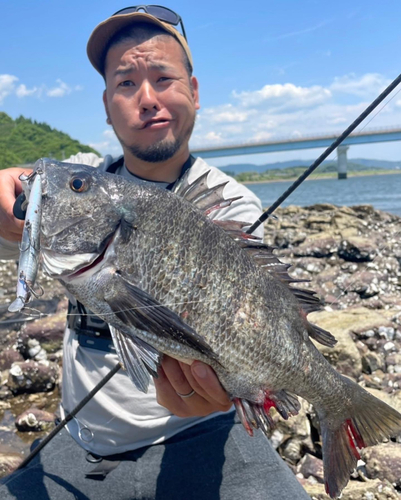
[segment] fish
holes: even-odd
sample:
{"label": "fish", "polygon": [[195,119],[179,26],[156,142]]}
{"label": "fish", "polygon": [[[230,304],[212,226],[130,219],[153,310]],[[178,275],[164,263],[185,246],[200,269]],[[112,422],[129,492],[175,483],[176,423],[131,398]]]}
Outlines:
{"label": "fish", "polygon": [[334,369],[320,353],[313,341],[332,347],[337,341],[330,333],[309,322],[306,315],[322,308],[322,303],[313,291],[302,289],[288,273],[289,266],[280,262],[270,247],[245,231],[249,221],[210,220],[210,214],[234,201],[223,197],[224,184],[208,188],[207,173],[190,183],[187,175],[178,181],[172,192],[153,186],[137,185],[119,176],[100,172],[94,167],[39,159],[35,168],[41,181],[40,251],[43,259],[43,270],[50,276],[59,280],[74,297],[110,325],[111,334],[121,363],[138,389],[146,392],[151,376],[156,376],[163,353],[190,365],[195,360],[203,361],[212,367],[233,402],[244,428],[252,436],[256,428],[268,435],[273,423],[270,411],[273,406],[285,420],[299,412],[301,396],[313,405],[319,418],[321,429],[325,487],[330,498],[336,498],[346,485],[359,457],[359,450],[401,433],[401,414]]}

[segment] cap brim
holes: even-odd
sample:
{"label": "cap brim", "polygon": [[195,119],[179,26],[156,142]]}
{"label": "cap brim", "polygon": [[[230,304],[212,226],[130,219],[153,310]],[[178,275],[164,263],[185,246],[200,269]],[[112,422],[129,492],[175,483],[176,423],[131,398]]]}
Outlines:
{"label": "cap brim", "polygon": [[184,37],[173,25],[163,22],[155,17],[143,12],[135,12],[133,13],[123,14],[112,16],[101,23],[95,28],[90,37],[87,46],[87,54],[91,63],[100,74],[104,77],[104,63],[105,51],[110,40],[117,32],[126,27],[135,23],[144,22],[156,25],[160,27],[165,31],[174,36],[183,47],[188,57],[191,67],[193,67],[192,57],[187,43]]}

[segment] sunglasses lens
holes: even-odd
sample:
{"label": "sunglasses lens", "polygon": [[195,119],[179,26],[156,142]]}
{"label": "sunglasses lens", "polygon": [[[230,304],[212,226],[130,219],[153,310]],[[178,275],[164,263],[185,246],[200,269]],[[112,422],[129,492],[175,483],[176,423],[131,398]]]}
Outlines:
{"label": "sunglasses lens", "polygon": [[152,5],[146,7],[146,9],[147,13],[157,18],[162,21],[168,22],[170,24],[176,25],[179,23],[180,19],[178,15],[172,11],[166,8],[161,7]]}
{"label": "sunglasses lens", "polygon": [[127,14],[132,12],[136,12],[137,10],[136,6],[131,8],[125,8],[118,11],[114,13],[111,17],[112,17],[119,14]]}

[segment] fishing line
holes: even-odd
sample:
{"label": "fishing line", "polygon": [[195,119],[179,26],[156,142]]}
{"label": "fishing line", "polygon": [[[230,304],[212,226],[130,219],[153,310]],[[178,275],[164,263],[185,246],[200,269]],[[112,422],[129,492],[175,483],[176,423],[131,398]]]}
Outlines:
{"label": "fishing line", "polygon": [[[304,173],[300,175],[296,181],[271,205],[269,209],[264,212],[258,220],[254,222],[250,228],[246,232],[250,234],[273,213],[276,208],[319,166],[343,141],[383,100],[401,81],[401,73],[366,109],[332,144]],[[39,452],[74,416],[79,410],[83,408],[86,404],[122,367],[118,362],[114,367],[63,420],[35,449],[19,466],[18,469],[25,467]]]}
{"label": "fishing line", "polygon": [[378,110],[376,114],[372,116],[372,118],[359,130],[362,131],[374,120],[374,118],[394,99],[401,91],[401,89],[400,89],[386,102],[385,102],[383,106]]}
{"label": "fishing line", "polygon": [[[145,310],[154,309],[162,307],[171,307],[190,304],[209,303],[213,302],[213,299],[206,300],[200,300],[177,302],[148,306],[141,306],[115,311],[116,312],[106,313],[102,314],[102,316],[113,316],[117,312],[128,312],[138,310]],[[40,315],[36,318],[31,319],[39,319],[50,316],[54,315],[54,313],[42,313],[41,311],[25,306],[24,310],[32,311],[37,313]],[[94,316],[94,314],[76,313],[68,313],[65,317],[84,316]],[[21,314],[24,314],[24,311],[21,311]],[[11,322],[14,320],[6,320]]]}

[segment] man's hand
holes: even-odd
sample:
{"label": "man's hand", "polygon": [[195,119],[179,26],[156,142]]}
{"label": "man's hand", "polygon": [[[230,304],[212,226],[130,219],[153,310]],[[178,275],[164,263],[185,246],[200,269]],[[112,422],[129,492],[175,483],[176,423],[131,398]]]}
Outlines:
{"label": "man's hand", "polygon": [[[158,373],[159,377],[154,379],[157,395],[157,402],[179,417],[184,417],[205,416],[217,411],[227,411],[232,407],[232,402],[221,385],[215,373],[211,367],[199,361],[194,361],[192,365],[190,366],[165,355]],[[192,396],[185,398],[181,397],[177,393],[185,395],[189,394],[193,391],[196,391]]]}
{"label": "man's hand", "polygon": [[22,173],[29,174],[30,170],[19,168],[10,168],[8,169],[0,170],[0,236],[10,241],[17,241],[21,240],[21,236],[24,224],[24,222],[15,218],[13,214],[13,206],[17,196],[23,191],[19,177]]}

